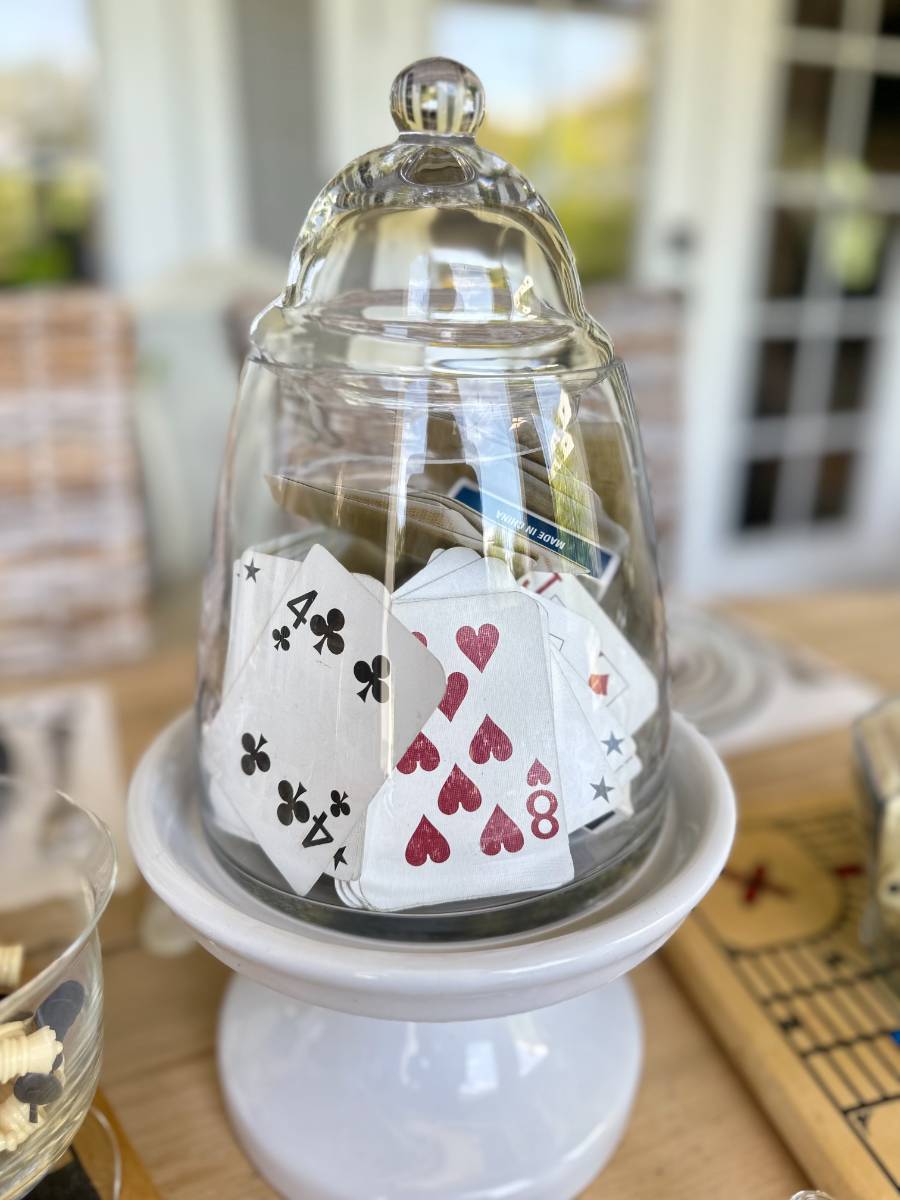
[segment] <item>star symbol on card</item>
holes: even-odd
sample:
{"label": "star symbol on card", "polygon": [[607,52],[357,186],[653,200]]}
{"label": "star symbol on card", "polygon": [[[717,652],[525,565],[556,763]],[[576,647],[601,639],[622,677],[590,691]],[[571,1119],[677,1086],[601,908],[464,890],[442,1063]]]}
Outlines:
{"label": "star symbol on card", "polygon": [[615,752],[622,753],[621,748],[624,739],[617,738],[614,733],[611,733],[608,738],[603,741],[603,744],[606,748],[607,754],[611,754]]}
{"label": "star symbol on card", "polygon": [[594,799],[601,799],[607,802],[610,800],[610,792],[615,789],[607,784],[603,776],[600,782],[591,784],[594,790]]}
{"label": "star symbol on card", "polygon": [[260,570],[260,568],[255,565],[255,560],[252,558],[249,564],[243,564],[246,575],[244,579],[256,582],[256,577]]}

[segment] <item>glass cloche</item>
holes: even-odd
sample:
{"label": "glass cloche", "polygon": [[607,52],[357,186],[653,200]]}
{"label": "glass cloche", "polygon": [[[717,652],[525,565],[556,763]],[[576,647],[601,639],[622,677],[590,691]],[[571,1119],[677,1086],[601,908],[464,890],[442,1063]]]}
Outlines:
{"label": "glass cloche", "polygon": [[[295,244],[285,291],[255,321],[226,453],[203,604],[198,702],[205,827],[219,858],[242,882],[270,902],[310,920],[383,936],[483,936],[555,920],[620,884],[649,853],[666,808],[668,720],[664,626],[647,481],[626,371],[605,331],[586,313],[571,251],[553,211],[514,167],[475,142],[485,103],[479,79],[456,61],[429,58],[400,73],[390,95],[397,140],[350,163],[317,197]],[[587,438],[579,415],[591,413]]]}

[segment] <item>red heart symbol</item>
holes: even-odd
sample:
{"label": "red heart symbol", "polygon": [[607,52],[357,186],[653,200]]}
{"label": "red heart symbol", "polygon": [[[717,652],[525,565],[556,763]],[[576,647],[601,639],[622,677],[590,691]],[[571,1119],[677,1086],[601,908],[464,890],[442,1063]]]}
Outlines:
{"label": "red heart symbol", "polygon": [[470,742],[469,753],[472,761],[478,764],[485,764],[491,756],[500,761],[506,761],[512,755],[512,745],[508,736],[493,721],[490,717],[486,716]]}
{"label": "red heart symbol", "polygon": [[522,832],[516,824],[499,805],[496,805],[492,814],[482,832],[480,840],[480,845],[483,853],[489,856],[496,856],[502,848],[511,853],[515,853],[522,849],[524,842],[524,837]]}
{"label": "red heart symbol", "polygon": [[588,681],[590,689],[598,695],[603,696],[607,695],[609,679],[609,674],[591,674]]}
{"label": "red heart symbol", "polygon": [[468,690],[468,678],[461,672],[453,671],[448,677],[444,695],[439,705],[440,709],[449,721],[452,721]]}
{"label": "red heart symbol", "polygon": [[456,637],[457,645],[466,657],[482,672],[490,659],[499,641],[499,630],[493,624],[482,624],[476,632],[472,626],[462,626],[457,630]]}
{"label": "red heart symbol", "polygon": [[474,782],[457,766],[455,764],[440,790],[438,798],[438,807],[444,814],[451,815],[457,811],[460,805],[468,812],[473,812],[480,807],[482,800],[480,791]]}
{"label": "red heart symbol", "polygon": [[413,741],[397,764],[397,770],[404,774],[412,774],[420,764],[424,771],[430,772],[436,769],[440,762],[440,756],[438,750],[424,732],[420,732]]}
{"label": "red heart symbol", "polygon": [[550,783],[551,777],[550,773],[544,765],[539,760],[535,759],[528,772],[527,777],[527,782],[530,787],[536,787],[539,785],[546,785]]}
{"label": "red heart symbol", "polygon": [[420,867],[429,859],[436,863],[443,863],[450,857],[450,846],[447,840],[433,824],[423,815],[420,821],[408,842],[405,853],[406,860],[411,866]]}
{"label": "red heart symbol", "polygon": [[426,635],[422,633],[417,631],[413,631],[413,635],[423,646],[427,648],[427,640]]}

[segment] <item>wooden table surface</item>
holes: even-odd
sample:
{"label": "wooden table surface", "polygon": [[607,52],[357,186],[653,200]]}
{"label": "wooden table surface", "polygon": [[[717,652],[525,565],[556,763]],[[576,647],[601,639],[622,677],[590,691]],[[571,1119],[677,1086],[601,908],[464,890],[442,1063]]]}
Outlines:
{"label": "wooden table surface", "polygon": [[[147,897],[140,889],[113,903],[103,927],[107,990],[104,1089],[165,1200],[252,1200],[274,1196],[232,1140],[219,1095],[214,1058],[216,1014],[229,971],[198,948],[179,958],[152,958],[138,946],[137,921]],[[603,1174],[583,1195],[588,1200],[785,1200],[808,1181],[657,955],[633,973],[648,1035],[645,1068],[634,1117],[621,1147]],[[818,650],[887,689],[900,690],[900,592],[801,597],[736,604],[730,609]],[[191,700],[194,672],[189,623],[181,622],[177,635],[170,627],[150,661],[103,674],[117,700],[127,767],[131,768],[153,735]],[[729,766],[743,806],[762,796],[791,794],[792,785],[817,785],[837,796],[852,789],[849,734],[845,729],[730,759]]]}

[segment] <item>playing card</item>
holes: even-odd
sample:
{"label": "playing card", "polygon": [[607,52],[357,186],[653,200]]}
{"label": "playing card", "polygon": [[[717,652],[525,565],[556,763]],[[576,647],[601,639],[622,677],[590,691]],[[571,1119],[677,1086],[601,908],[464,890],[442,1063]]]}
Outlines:
{"label": "playing card", "polygon": [[[223,701],[245,667],[250,654],[264,634],[268,634],[274,612],[297,576],[301,566],[298,558],[268,553],[256,547],[250,547],[233,565],[233,582],[228,644],[222,686]],[[211,733],[209,726],[204,732],[202,755],[207,772],[207,798],[220,826],[233,836],[246,838],[252,835],[238,807],[230,801],[226,792],[213,775],[212,768],[220,753],[221,725],[216,725]],[[369,576],[356,575],[362,584],[385,604],[389,603],[389,595],[383,584]]]}
{"label": "playing card", "polygon": [[237,680],[207,730],[211,772],[256,839],[295,891],[304,895],[326,867],[341,870],[347,838],[385,778],[442,699],[446,681],[439,661],[392,615],[381,597],[362,585],[319,544],[311,549],[271,618],[269,632],[259,638]]}
{"label": "playing card", "polygon": [[282,596],[298,573],[301,565],[297,560],[263,553],[250,549],[234,563],[234,577],[228,647],[222,692],[224,698],[245,665],[250,653],[264,630],[268,627],[270,618]]}
{"label": "playing card", "polygon": [[491,556],[484,557],[464,548],[453,548],[432,556],[427,565],[395,592],[395,600],[404,600],[414,595],[420,598],[456,594],[468,594],[515,589],[517,585],[513,574],[502,558]]}
{"label": "playing card", "polygon": [[467,565],[483,561],[482,557],[474,550],[464,547],[435,550],[425,566],[394,592],[394,600],[401,599],[410,594]]}
{"label": "playing card", "polygon": [[632,812],[628,783],[642,770],[635,744],[616,716],[613,701],[625,692],[627,685],[610,665],[602,676],[597,675],[597,664],[605,663],[597,632],[586,620],[536,591],[527,591],[547,614],[555,660],[568,685],[568,699],[573,700],[593,736],[593,745],[586,741],[576,716],[566,714],[559,724],[569,742],[579,746],[578,766],[564,782],[567,814],[570,830],[592,823],[607,812],[609,807],[627,814]]}
{"label": "playing card", "polygon": [[[541,566],[554,567],[559,561],[558,556],[538,553],[527,541],[510,530],[484,529],[478,515],[451,497],[426,490],[408,489],[402,497],[403,517],[402,550],[408,555],[425,557],[438,545],[467,547],[480,553],[489,545],[494,544],[513,555],[521,572]],[[266,476],[269,488],[276,503],[287,511],[311,519],[330,523],[338,502],[345,526],[370,543],[385,544],[399,499],[396,495],[345,486],[337,496],[333,489],[316,484],[309,480],[280,475]]]}
{"label": "playing card", "polygon": [[397,909],[556,887],[571,880],[573,873],[564,808],[560,800],[560,770],[557,756],[545,617],[528,596],[517,590],[422,599],[417,594],[395,602],[394,613],[442,661],[448,682],[439,706],[409,748],[367,812],[362,871],[356,890],[375,909]]}
{"label": "playing card", "polygon": [[[588,621],[598,633],[601,656],[589,667],[589,683],[593,690],[609,694],[609,711],[629,735],[633,735],[653,715],[658,705],[658,684],[654,674],[610,618],[582,585],[577,576],[552,573],[532,572],[519,579],[521,586],[548,599],[559,603]],[[623,690],[617,691],[617,677],[624,682]]]}
{"label": "playing card", "polygon": [[[607,709],[606,698],[596,695],[566,657],[566,647],[588,659],[592,648],[599,654],[599,644],[592,626],[562,606],[529,592],[525,593],[545,610],[552,639],[560,644],[548,646],[561,778],[560,792],[565,806],[567,826],[570,832],[619,807],[620,796],[632,775],[621,770],[635,756],[635,745]],[[449,550],[436,557],[407,584],[406,598],[422,599],[483,591],[517,590],[518,585],[503,560],[472,558],[466,552]]]}

